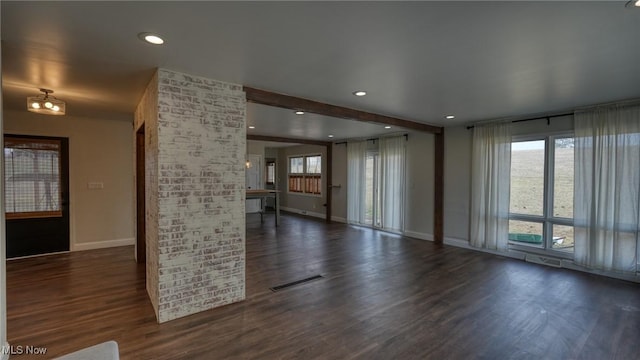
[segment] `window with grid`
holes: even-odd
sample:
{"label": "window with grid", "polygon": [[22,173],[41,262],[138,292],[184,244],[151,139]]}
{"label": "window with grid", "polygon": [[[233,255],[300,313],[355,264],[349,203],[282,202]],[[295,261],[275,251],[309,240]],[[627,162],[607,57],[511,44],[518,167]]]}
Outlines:
{"label": "window with grid", "polygon": [[288,188],[289,192],[298,193],[321,195],[322,185],[321,155],[310,155],[306,156],[295,156],[289,157],[289,163]]}
{"label": "window with grid", "polygon": [[574,139],[571,134],[516,139],[512,142],[509,229],[509,242],[512,247],[523,249],[535,247],[543,251],[550,251],[557,255],[570,257],[574,250],[573,203],[574,168]]}
{"label": "window with grid", "polygon": [[10,137],[5,137],[4,153],[5,175],[5,210],[7,219],[18,218],[57,217],[62,216],[60,185],[60,165],[61,142],[57,140]]}

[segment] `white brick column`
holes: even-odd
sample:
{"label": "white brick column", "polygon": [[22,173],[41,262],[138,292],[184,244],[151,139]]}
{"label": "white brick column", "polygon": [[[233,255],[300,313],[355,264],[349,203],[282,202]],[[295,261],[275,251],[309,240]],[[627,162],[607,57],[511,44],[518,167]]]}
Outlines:
{"label": "white brick column", "polygon": [[[157,86],[157,119],[145,120],[146,153],[147,187],[147,288],[159,322],[163,322],[245,299],[245,163],[246,135],[245,120],[246,98],[241,86],[175,72],[159,68],[156,79],[152,80],[149,87]],[[153,107],[154,89],[148,89],[143,100]],[[145,113],[153,117],[153,108]]]}

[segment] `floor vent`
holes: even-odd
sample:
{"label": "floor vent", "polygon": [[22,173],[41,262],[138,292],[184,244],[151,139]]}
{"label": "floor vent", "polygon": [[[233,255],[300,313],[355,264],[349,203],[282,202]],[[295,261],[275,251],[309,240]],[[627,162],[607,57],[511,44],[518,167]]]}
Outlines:
{"label": "floor vent", "polygon": [[324,277],[320,275],[316,275],[310,277],[298,280],[284,284],[272,287],[270,289],[274,292],[290,287],[304,283],[319,279]]}
{"label": "floor vent", "polygon": [[526,261],[528,262],[550,266],[558,268],[562,267],[562,261],[561,259],[542,256],[540,255],[527,254],[525,258]]}

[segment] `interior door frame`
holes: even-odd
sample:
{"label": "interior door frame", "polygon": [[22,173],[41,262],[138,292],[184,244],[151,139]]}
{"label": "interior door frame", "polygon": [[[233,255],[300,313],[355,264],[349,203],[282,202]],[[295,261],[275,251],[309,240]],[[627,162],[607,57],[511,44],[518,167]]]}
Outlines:
{"label": "interior door frame", "polygon": [[136,171],[136,249],[135,254],[137,263],[146,263],[146,188],[145,143],[145,139],[144,122],[136,132],[136,161],[135,163]]}

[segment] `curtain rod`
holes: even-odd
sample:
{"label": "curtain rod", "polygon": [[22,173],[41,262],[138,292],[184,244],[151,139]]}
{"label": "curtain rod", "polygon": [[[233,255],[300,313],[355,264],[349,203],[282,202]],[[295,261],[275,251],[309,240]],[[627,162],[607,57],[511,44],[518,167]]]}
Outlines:
{"label": "curtain rod", "polygon": [[[550,119],[553,118],[562,117],[572,115],[574,114],[574,112],[570,112],[568,113],[556,114],[554,115],[542,116],[530,118],[515,120],[511,121],[511,123],[514,123],[523,122],[536,120],[545,119],[547,120],[547,125],[550,125]],[[472,125],[466,127],[467,130],[472,129],[476,126]]]}
{"label": "curtain rod", "polygon": [[[347,144],[347,141],[342,141],[344,142],[339,142],[333,143],[336,145]],[[374,141],[380,139],[378,138],[369,138],[364,141]],[[403,133],[402,137],[403,135],[408,142],[408,134],[404,134]]]}

